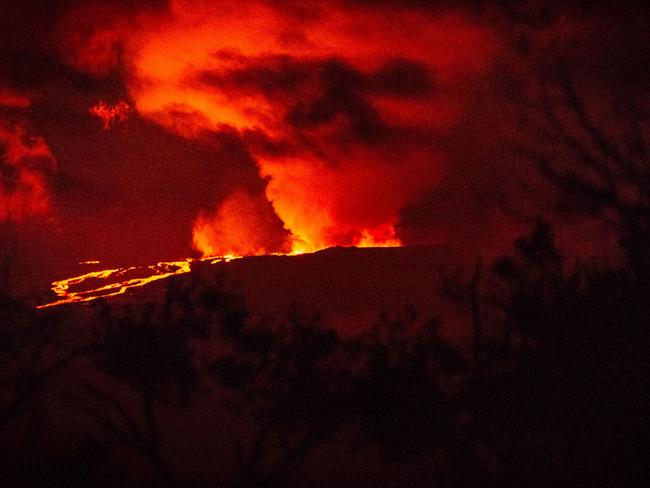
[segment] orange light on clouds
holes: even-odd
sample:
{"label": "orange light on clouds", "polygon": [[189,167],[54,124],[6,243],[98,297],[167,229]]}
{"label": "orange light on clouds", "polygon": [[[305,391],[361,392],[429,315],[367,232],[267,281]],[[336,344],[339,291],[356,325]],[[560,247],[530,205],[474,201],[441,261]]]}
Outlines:
{"label": "orange light on clouds", "polygon": [[89,109],[89,113],[101,119],[103,124],[103,129],[106,130],[110,128],[116,121],[123,122],[126,120],[130,109],[129,105],[124,101],[120,101],[113,105],[109,105],[102,100]]}
{"label": "orange light on clouds", "polygon": [[44,215],[51,209],[51,196],[47,176],[56,170],[56,161],[44,139],[31,133],[24,124],[16,123],[9,124],[0,120],[0,148],[4,149],[0,155],[0,164],[5,166],[0,173],[0,222],[8,220],[20,220],[26,217]]}
{"label": "orange light on clouds", "polygon": [[[207,255],[217,253],[253,254],[286,250],[308,252],[335,245],[400,245],[394,231],[401,208],[438,184],[444,173],[445,152],[434,147],[435,134],[454,125],[463,116],[463,92],[455,89],[459,80],[485,73],[500,47],[490,31],[459,10],[447,9],[431,12],[396,10],[389,15],[339,2],[305,2],[297,9],[259,0],[248,2],[229,0],[216,3],[205,0],[172,0],[165,15],[110,16],[96,27],[85,45],[74,32],[64,45],[69,63],[94,74],[106,73],[119,63],[123,68],[129,95],[139,115],[185,138],[195,139],[226,126],[240,135],[258,166],[260,177],[266,180],[265,196],[287,231],[285,242],[274,248],[254,234],[264,214],[239,194],[229,197],[211,214],[203,211],[194,222],[194,246]],[[127,117],[127,104],[111,107],[101,102],[90,111],[102,119],[104,128]],[[268,154],[263,145],[250,142],[249,133],[285,148],[284,154]],[[415,88],[394,88],[415,72]],[[79,14],[81,22],[89,16],[87,11]],[[390,138],[396,132],[410,135]]]}
{"label": "orange light on clouds", "polygon": [[267,247],[272,240],[273,230],[269,228],[270,216],[266,214],[271,211],[270,206],[263,199],[253,197],[241,190],[233,193],[222,203],[214,214],[203,213],[196,218],[193,230],[193,243],[195,248],[202,252],[204,256],[221,256],[226,255],[235,256],[268,254],[276,249]]}

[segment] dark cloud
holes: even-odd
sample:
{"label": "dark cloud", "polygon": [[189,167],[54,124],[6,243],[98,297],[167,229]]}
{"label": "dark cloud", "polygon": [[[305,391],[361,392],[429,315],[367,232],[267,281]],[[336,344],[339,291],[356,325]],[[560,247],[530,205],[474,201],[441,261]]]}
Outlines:
{"label": "dark cloud", "polygon": [[403,59],[391,59],[380,70],[368,76],[365,84],[370,92],[375,93],[404,97],[414,97],[430,95],[435,87],[432,73],[423,64]]}
{"label": "dark cloud", "polygon": [[215,55],[222,59],[234,59],[239,66],[226,72],[215,72],[209,71],[200,73],[198,77],[199,82],[209,86],[255,93],[261,93],[268,97],[279,96],[284,96],[303,90],[313,79],[317,71],[317,66],[310,62],[304,62],[288,56],[269,57],[261,60],[249,60],[242,56],[229,53],[219,53]]}
{"label": "dark cloud", "polygon": [[306,89],[314,88],[315,83],[320,91],[344,90],[359,93],[382,94],[409,98],[430,95],[434,88],[433,74],[423,63],[401,58],[390,59],[382,64],[379,69],[365,74],[341,58],[335,58],[320,60],[305,60],[288,56],[267,57],[260,59],[250,59],[231,53],[217,53],[220,59],[234,60],[238,66],[225,72],[205,72],[198,74],[199,82],[221,88],[238,89],[255,93],[261,93],[269,97],[279,95],[298,95]]}
{"label": "dark cloud", "polygon": [[370,102],[361,95],[359,88],[363,85],[364,77],[359,73],[344,63],[334,60],[324,63],[319,74],[320,93],[310,99],[300,101],[291,107],[287,114],[287,120],[292,126],[307,129],[313,128],[330,123],[337,117],[344,117],[348,124],[350,130],[364,141],[373,141],[385,134],[387,127],[380,115]]}
{"label": "dark cloud", "polygon": [[251,60],[221,52],[220,57],[228,56],[240,66],[225,72],[204,72],[199,75],[199,83],[229,91],[240,91],[253,94],[262,94],[273,101],[283,100],[286,107],[286,121],[296,129],[310,129],[329,124],[338,117],[343,117],[348,123],[347,128],[364,142],[371,142],[386,136],[389,131],[389,121],[383,120],[369,96],[380,95],[406,99],[424,97],[433,93],[435,86],[432,73],[424,64],[400,58],[389,59],[376,70],[366,73],[354,67],[343,59],[305,60],[284,56]]}
{"label": "dark cloud", "polygon": [[0,53],[29,50],[34,51],[49,51],[53,48],[58,24],[73,10],[85,6],[100,6],[123,11],[128,14],[132,14],[145,10],[154,10],[165,11],[168,7],[168,0],[109,0],[95,1],[73,0],[6,0],[0,3],[0,22],[2,26],[0,30]]}
{"label": "dark cloud", "polygon": [[485,4],[486,0],[462,0],[458,1],[448,0],[343,0],[344,4],[351,7],[372,8],[376,8],[399,9],[437,11],[452,8],[465,8],[469,6],[481,6]]}

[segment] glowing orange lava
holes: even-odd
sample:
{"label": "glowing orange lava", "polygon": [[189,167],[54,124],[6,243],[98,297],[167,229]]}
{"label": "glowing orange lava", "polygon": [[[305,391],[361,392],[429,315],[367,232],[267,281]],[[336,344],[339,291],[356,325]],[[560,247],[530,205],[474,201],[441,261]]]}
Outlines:
{"label": "glowing orange lava", "polygon": [[[208,257],[197,260],[189,258],[179,261],[159,262],[154,265],[116,268],[90,272],[82,275],[56,281],[52,283],[51,288],[54,294],[60,299],[35,307],[41,309],[72,303],[87,302],[100,298],[104,298],[124,294],[127,290],[145,285],[172,276],[190,272],[192,261],[208,261],[213,264],[219,262],[228,262],[240,256],[227,255]],[[95,264],[99,261],[89,261],[82,264]]]}
{"label": "glowing orange lava", "polygon": [[[36,307],[38,310],[67,304],[87,302],[100,298],[106,298],[124,294],[130,289],[138,287],[176,275],[190,273],[192,262],[208,262],[212,264],[227,262],[245,257],[240,255],[228,254],[219,256],[206,256],[198,259],[188,258],[179,261],[159,262],[153,265],[116,268],[94,271],[81,275],[56,281],[51,284],[51,290],[59,299]],[[398,240],[384,241],[378,244],[372,241],[372,236],[366,236],[358,247],[397,247],[402,245]],[[308,253],[297,242],[291,252],[274,252],[267,255],[284,256],[293,256]],[[99,264],[98,260],[80,262],[79,264]]]}

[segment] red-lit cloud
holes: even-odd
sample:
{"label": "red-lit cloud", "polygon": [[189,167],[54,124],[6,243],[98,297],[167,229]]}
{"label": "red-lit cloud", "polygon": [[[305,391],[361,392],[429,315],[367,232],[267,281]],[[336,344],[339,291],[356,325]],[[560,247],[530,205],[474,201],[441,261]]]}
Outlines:
{"label": "red-lit cloud", "polygon": [[12,91],[6,88],[0,87],[0,108],[26,108],[30,106],[31,102],[28,97],[25,96]]}
{"label": "red-lit cloud", "polygon": [[30,105],[29,98],[5,89],[0,89],[0,222],[9,220],[18,221],[27,217],[46,214],[50,210],[51,198],[48,178],[56,169],[56,161],[43,138],[32,133],[26,126],[20,115],[2,119],[2,109],[24,109]]}
{"label": "red-lit cloud", "polygon": [[130,107],[125,101],[121,100],[114,105],[110,105],[102,101],[101,101],[94,105],[89,110],[90,114],[102,119],[103,129],[109,129],[115,121],[124,122],[127,118]]}
{"label": "red-lit cloud", "polygon": [[[463,113],[463,99],[455,90],[458,80],[482,74],[489,66],[499,47],[492,33],[459,11],[374,11],[339,2],[307,2],[299,4],[263,2],[218,2],[174,0],[166,15],[124,15],[120,12],[104,12],[105,21],[98,22],[99,10],[83,9],[67,17],[67,27],[82,23],[87,29],[73,31],[61,45],[67,61],[77,68],[100,76],[122,63],[129,93],[139,114],[186,138],[199,139],[224,127],[237,130],[257,162],[260,176],[267,180],[265,195],[290,235],[278,249],[272,239],[260,244],[260,236],[251,236],[246,250],[241,235],[263,216],[252,217],[255,205],[237,211],[232,203],[243,199],[238,195],[225,202],[212,220],[203,216],[196,221],[194,242],[202,250],[237,248],[242,255],[291,247],[296,251],[311,251],[334,245],[399,245],[394,229],[401,208],[435,186],[443,176],[445,155],[435,142],[436,136],[453,126]],[[231,244],[223,243],[227,235],[236,236]],[[232,229],[241,216],[242,229]]]}
{"label": "red-lit cloud", "polygon": [[269,202],[260,195],[252,196],[243,190],[236,190],[223,201],[215,213],[201,213],[194,222],[193,243],[195,248],[207,256],[240,255],[260,255],[281,250],[289,251],[283,248],[283,239],[278,237],[276,223],[277,218],[274,214]]}

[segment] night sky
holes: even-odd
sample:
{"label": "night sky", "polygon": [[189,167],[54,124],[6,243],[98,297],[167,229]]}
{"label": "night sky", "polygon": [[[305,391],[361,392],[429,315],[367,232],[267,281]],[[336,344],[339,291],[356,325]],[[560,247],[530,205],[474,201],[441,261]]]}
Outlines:
{"label": "night sky", "polygon": [[523,148],[563,157],[567,141],[545,137],[539,102],[543,94],[559,105],[558,116],[572,129],[572,114],[562,112],[561,95],[553,91],[553,73],[563,65],[593,118],[618,137],[622,118],[641,102],[648,85],[648,54],[647,7],[642,4],[538,2],[330,1],[52,1],[1,3],[0,12],[0,215],[3,249],[19,270],[19,279],[37,288],[67,273],[73,263],[90,259],[119,264],[138,263],[196,255],[308,252],[334,246],[449,244],[469,259],[498,252],[539,214],[555,222],[559,241],[573,253],[610,258],[617,253],[615,239],[582,202],[558,200]]}

